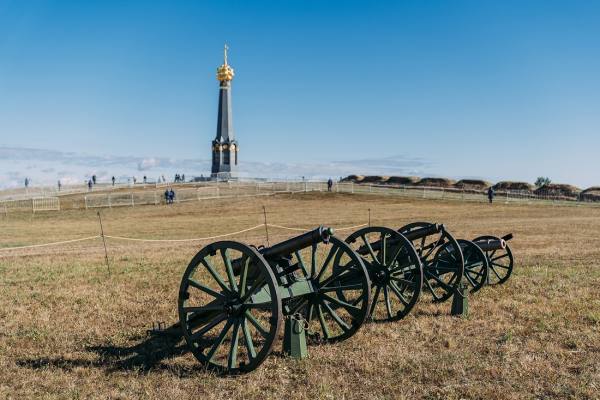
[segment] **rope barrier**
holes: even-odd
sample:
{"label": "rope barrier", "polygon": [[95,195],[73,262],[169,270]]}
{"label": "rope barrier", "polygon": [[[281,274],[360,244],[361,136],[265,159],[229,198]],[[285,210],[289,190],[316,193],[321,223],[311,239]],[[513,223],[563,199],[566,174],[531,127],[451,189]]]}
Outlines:
{"label": "rope barrier", "polygon": [[105,235],[106,239],[107,238],[122,240],[134,241],[151,242],[180,242],[197,241],[201,241],[215,239],[235,235],[254,230],[260,228],[264,226],[264,224],[260,224],[253,227],[242,230],[235,232],[229,233],[213,236],[200,238],[180,239],[150,239],[132,238],[117,236]]}
{"label": "rope barrier", "polygon": [[94,235],[96,236],[92,236],[83,238],[75,239],[64,241],[56,242],[41,244],[22,246],[14,247],[0,248],[0,251],[5,250],[13,250],[20,249],[33,248],[49,246],[65,244],[84,241],[94,239],[100,238],[102,236],[98,235]]}
{"label": "rope barrier", "polygon": [[[149,239],[125,237],[121,236],[104,235],[104,238],[119,240],[145,242],[182,242],[203,241],[232,236],[251,231],[264,227],[265,224],[260,224],[255,226],[238,231],[224,234],[200,238],[178,239]],[[0,251],[16,250],[21,249],[35,248],[60,245],[84,241],[100,238],[103,236],[101,234],[87,237],[63,241],[40,244],[12,247],[0,248]],[[304,232],[309,229],[289,227],[275,224],[266,224],[268,226],[276,228],[294,231],[300,231]],[[340,228],[336,228],[336,231],[341,231],[355,229],[366,226],[368,224],[364,223],[359,225]]]}
{"label": "rope barrier", "polygon": [[[274,228],[287,229],[285,230],[300,231],[305,232],[310,229],[302,228],[297,228],[289,227],[273,224],[266,224],[269,226]],[[341,228],[335,228],[335,231],[341,231],[355,229],[362,227],[367,226],[367,222],[359,225]]]}

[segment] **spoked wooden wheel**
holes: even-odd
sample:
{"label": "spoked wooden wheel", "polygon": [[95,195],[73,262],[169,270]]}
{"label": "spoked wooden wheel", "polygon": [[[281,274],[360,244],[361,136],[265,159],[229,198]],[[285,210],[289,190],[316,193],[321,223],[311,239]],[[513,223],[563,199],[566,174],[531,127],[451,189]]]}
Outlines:
{"label": "spoked wooden wheel", "polygon": [[[489,264],[488,281],[490,285],[502,284],[508,280],[513,270],[513,254],[507,242],[504,249],[485,251],[486,256]],[[473,240],[474,243],[485,241],[497,241],[502,239],[495,236],[486,235],[478,237]]]}
{"label": "spoked wooden wheel", "polygon": [[464,260],[464,274],[467,281],[470,286],[470,293],[474,293],[481,289],[486,284],[488,275],[488,262],[485,253],[473,242],[463,239],[458,239],[457,241],[460,245]]}
{"label": "spoked wooden wheel", "polygon": [[302,261],[303,268],[315,291],[295,301],[289,308],[289,313],[294,313],[296,309],[304,316],[308,325],[307,329],[310,339],[315,342],[335,342],[344,340],[355,334],[368,317],[370,306],[370,294],[371,286],[368,273],[362,261],[346,243],[335,237],[331,237],[328,243],[321,243],[305,250],[311,254],[304,257],[295,254],[296,258],[302,260],[310,260],[310,262]]}
{"label": "spoked wooden wheel", "polygon": [[179,293],[178,311],[183,334],[194,356],[203,364],[210,368],[223,372],[234,373],[251,371],[261,364],[270,352],[277,337],[281,322],[281,302],[275,278],[268,264],[255,249],[241,243],[230,241],[220,241],[204,247],[191,261],[183,276]]}
{"label": "spoked wooden wheel", "polygon": [[437,225],[426,222],[415,222],[400,228],[399,232],[406,236],[412,243],[421,261],[423,268],[425,290],[431,294],[434,302],[443,302],[452,296],[460,283],[464,270],[463,257],[460,247],[454,237],[441,226],[437,229],[433,229]]}
{"label": "spoked wooden wheel", "polygon": [[422,267],[418,256],[412,244],[401,234],[391,229],[384,227],[366,227],[351,234],[346,240],[361,257],[369,273],[372,285],[372,295],[370,315],[374,321],[384,321],[399,320],[408,314],[417,302],[423,285],[423,276]]}

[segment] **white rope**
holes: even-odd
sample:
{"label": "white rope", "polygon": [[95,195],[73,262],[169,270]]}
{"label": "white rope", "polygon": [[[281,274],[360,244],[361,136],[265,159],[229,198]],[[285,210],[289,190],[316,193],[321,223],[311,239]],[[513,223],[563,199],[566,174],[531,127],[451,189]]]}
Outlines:
{"label": "white rope", "polygon": [[13,250],[20,249],[33,248],[49,246],[58,245],[77,242],[89,240],[98,238],[102,237],[99,235],[94,235],[96,236],[92,236],[83,238],[75,239],[64,241],[48,243],[43,244],[31,245],[14,247],[0,248],[0,251],[5,250]]}
{"label": "white rope", "polygon": [[341,228],[335,228],[336,231],[351,230],[367,226],[368,224],[366,223],[364,223],[359,225],[347,227]]}
{"label": "white rope", "polygon": [[[216,239],[236,235],[258,229],[264,227],[265,224],[261,224],[235,232],[201,238],[179,239],[148,239],[124,237],[120,236],[104,235],[105,238],[120,240],[146,242],[179,242],[202,241]],[[101,235],[96,235],[82,238],[50,243],[32,245],[13,247],[0,248],[0,251],[34,248],[52,246],[78,242],[101,238]],[[295,231],[308,231],[304,228],[296,228],[273,224],[267,224],[270,227]],[[355,229],[368,225],[365,223],[359,225],[341,228],[336,228],[336,231],[339,231]]]}
{"label": "white rope", "polygon": [[200,238],[180,239],[148,239],[134,238],[124,237],[118,236],[104,235],[105,238],[109,238],[113,239],[133,241],[152,242],[180,242],[197,241],[201,241],[215,239],[235,235],[254,230],[260,228],[264,227],[264,223],[253,227],[242,230],[235,232],[229,233],[213,236]]}
{"label": "white rope", "polygon": [[[297,231],[301,231],[305,232],[309,229],[301,228],[297,228],[289,227],[273,224],[266,224],[271,227],[290,230]],[[369,225],[366,223],[364,223],[359,225],[341,228],[334,228],[335,231],[341,231],[355,229]]]}
{"label": "white rope", "polygon": [[[268,223],[267,226],[271,227],[295,231],[306,231],[306,229],[300,228],[295,228],[289,227],[273,224]],[[264,224],[263,225],[264,227]]]}

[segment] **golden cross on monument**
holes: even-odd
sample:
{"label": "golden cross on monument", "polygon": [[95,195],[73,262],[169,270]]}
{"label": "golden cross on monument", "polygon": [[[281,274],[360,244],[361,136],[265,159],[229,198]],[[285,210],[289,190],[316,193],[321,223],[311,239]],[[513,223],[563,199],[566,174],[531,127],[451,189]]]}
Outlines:
{"label": "golden cross on monument", "polygon": [[225,65],[229,64],[227,62],[227,52],[229,48],[227,44],[225,44],[224,47],[224,65]]}

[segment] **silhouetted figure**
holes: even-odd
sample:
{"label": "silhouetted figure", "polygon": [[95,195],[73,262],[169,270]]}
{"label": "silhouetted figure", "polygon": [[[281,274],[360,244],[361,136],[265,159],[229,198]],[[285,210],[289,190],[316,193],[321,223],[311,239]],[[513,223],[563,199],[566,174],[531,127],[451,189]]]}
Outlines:
{"label": "silhouetted figure", "polygon": [[94,185],[96,185],[97,179],[95,173],[92,177],[93,186]]}
{"label": "silhouetted figure", "polygon": [[116,185],[115,184],[115,180],[116,180],[114,176],[112,176],[112,186]]}
{"label": "silhouetted figure", "polygon": [[26,177],[24,182],[25,186],[25,188],[28,188],[30,182],[28,178]]}
{"label": "silhouetted figure", "polygon": [[166,204],[169,204],[169,191],[167,188],[164,193],[165,201]]}
{"label": "silhouetted figure", "polygon": [[93,184],[91,179],[89,180],[88,181],[88,191],[91,191],[92,190],[92,186]]}
{"label": "silhouetted figure", "polygon": [[185,174],[182,174],[181,176],[181,180],[184,184],[185,182]]}
{"label": "silhouetted figure", "polygon": [[60,180],[59,179],[57,183],[58,189],[58,191],[61,191],[61,187],[62,185]]}
{"label": "silhouetted figure", "polygon": [[331,192],[332,190],[333,182],[331,178],[327,181],[328,192]]}
{"label": "silhouetted figure", "polygon": [[134,175],[133,179],[133,183],[135,186],[137,179]]}
{"label": "silhouetted figure", "polygon": [[172,188],[171,188],[169,192],[169,196],[170,202],[172,205],[175,199],[175,193]]}
{"label": "silhouetted figure", "polygon": [[493,202],[493,198],[495,194],[493,189],[490,187],[487,192],[487,196],[490,204]]}
{"label": "silhouetted figure", "polygon": [[146,184],[147,182],[147,177],[145,174],[143,177],[143,183]]}

